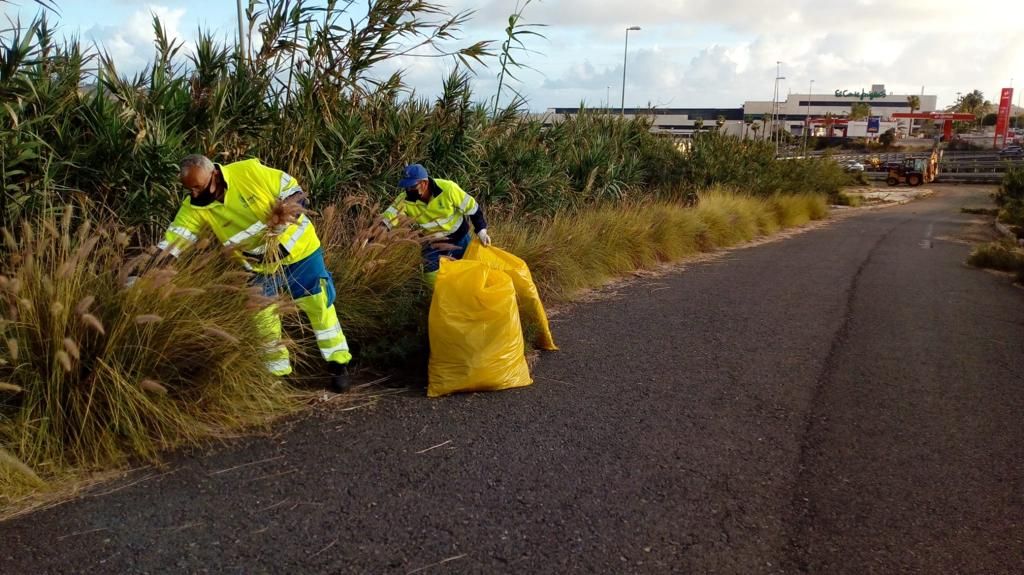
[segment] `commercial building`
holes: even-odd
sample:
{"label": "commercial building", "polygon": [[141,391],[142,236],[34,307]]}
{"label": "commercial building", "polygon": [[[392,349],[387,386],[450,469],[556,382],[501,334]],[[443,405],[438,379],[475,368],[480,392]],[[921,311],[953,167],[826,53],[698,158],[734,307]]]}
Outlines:
{"label": "commercial building", "polygon": [[[802,135],[805,123],[808,118],[824,119],[829,114],[833,117],[841,118],[849,115],[854,104],[865,103],[870,107],[870,115],[879,118],[879,134],[893,128],[907,132],[907,120],[896,121],[889,116],[894,113],[908,113],[912,111],[909,100],[910,94],[899,95],[886,93],[884,85],[873,85],[870,91],[860,90],[836,89],[833,93],[819,94],[789,94],[785,100],[779,102],[774,120],[779,128],[794,135]],[[772,117],[773,102],[769,101],[749,101],[744,104],[743,110],[746,117],[761,120],[766,116]],[[863,137],[868,135],[868,120],[846,122],[844,134],[850,137]],[[936,95],[918,95],[919,105],[918,112],[932,112],[936,110],[937,99]],[[825,131],[824,122],[820,122],[814,130]]]}
{"label": "commercial building", "polygon": [[[718,121],[723,120],[728,124],[741,125],[744,117],[742,108],[625,108],[624,115],[628,118],[642,116],[650,118],[653,122],[652,131],[689,137],[699,126],[706,130],[715,127]],[[541,116],[546,123],[556,123],[579,112],[579,108],[550,108]],[[587,108],[587,112],[604,113],[617,116],[623,112],[620,108],[606,109]]]}
{"label": "commercial building", "polygon": [[[873,85],[870,91],[862,90],[837,89],[830,93],[802,94],[791,94],[776,104],[771,101],[746,101],[741,108],[625,108],[625,117],[646,116],[653,121],[652,131],[688,137],[698,129],[707,130],[715,128],[718,122],[723,122],[721,131],[737,136],[748,137],[761,136],[774,127],[796,136],[802,136],[809,118],[814,135],[826,135],[830,123],[834,135],[852,137],[874,136],[892,128],[904,133],[909,133],[907,120],[890,118],[892,113],[911,112],[909,94],[888,94],[883,85]],[[856,103],[866,103],[878,123],[866,120],[844,121]],[[578,108],[549,108],[543,116],[546,122],[553,123],[578,112]],[[936,110],[937,96],[918,94],[919,104],[918,112],[931,112]],[[618,115],[620,108],[588,110]],[[825,118],[840,119],[836,123]]]}

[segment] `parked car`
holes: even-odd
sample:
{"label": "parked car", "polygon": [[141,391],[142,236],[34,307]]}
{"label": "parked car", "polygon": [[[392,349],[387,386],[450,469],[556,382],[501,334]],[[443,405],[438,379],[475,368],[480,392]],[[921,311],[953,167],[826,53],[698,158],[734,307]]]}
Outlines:
{"label": "parked car", "polygon": [[997,153],[1001,159],[1016,158],[1024,158],[1024,148],[1020,145],[1009,145],[1004,148]]}
{"label": "parked car", "polygon": [[842,165],[845,172],[865,172],[865,166],[860,162],[855,160],[851,160]]}

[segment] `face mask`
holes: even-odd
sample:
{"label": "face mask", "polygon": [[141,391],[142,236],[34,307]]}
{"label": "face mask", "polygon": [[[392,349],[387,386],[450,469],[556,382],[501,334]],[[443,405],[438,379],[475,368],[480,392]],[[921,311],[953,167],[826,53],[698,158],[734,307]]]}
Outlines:
{"label": "face mask", "polygon": [[419,200],[420,198],[418,189],[414,187],[415,188],[410,188],[406,189],[406,197],[407,201],[413,202]]}
{"label": "face mask", "polygon": [[214,195],[209,189],[205,190],[197,196],[191,199],[191,204],[195,206],[206,206],[215,201],[216,199]]}

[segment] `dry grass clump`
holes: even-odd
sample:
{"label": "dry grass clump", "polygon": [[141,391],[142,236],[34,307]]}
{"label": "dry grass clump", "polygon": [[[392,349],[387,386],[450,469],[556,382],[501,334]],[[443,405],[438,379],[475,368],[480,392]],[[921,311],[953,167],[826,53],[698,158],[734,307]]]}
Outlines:
{"label": "dry grass clump", "polygon": [[1008,239],[1004,239],[977,246],[972,252],[968,259],[968,264],[976,267],[992,269],[1007,272],[1015,272],[1024,273],[1024,251],[1015,245],[1013,241]]}
{"label": "dry grass clump", "polygon": [[825,196],[817,195],[754,197],[739,195],[720,190],[712,190],[700,195],[698,206],[691,208],[672,202],[654,201],[606,205],[572,214],[560,214],[548,219],[500,215],[493,226],[496,244],[526,260],[545,300],[568,302],[581,290],[599,286],[612,277],[640,269],[650,269],[662,263],[674,261],[696,253],[734,245],[827,215]]}
{"label": "dry grass clump", "polygon": [[776,195],[769,198],[769,202],[776,213],[777,220],[783,228],[803,225],[814,219],[820,219],[826,216],[828,212],[828,207],[824,196],[812,194],[796,194],[794,195]]}
{"label": "dry grass clump", "polygon": [[[17,486],[30,486],[69,467],[86,468],[112,465],[128,455],[151,457],[168,446],[197,442],[239,426],[261,422],[294,406],[293,393],[285,384],[270,377],[262,365],[262,342],[253,319],[254,311],[273,302],[247,288],[245,278],[215,249],[199,249],[179,262],[170,262],[166,254],[149,254],[129,262],[126,256],[127,234],[115,225],[95,225],[87,214],[76,220],[73,208],[65,207],[58,214],[23,223],[16,233],[5,229],[0,271],[0,501],[18,491]],[[130,289],[122,286],[131,272],[142,276]]]}
{"label": "dry grass clump", "polygon": [[429,294],[422,283],[420,247],[423,239],[407,225],[400,225],[390,232],[380,222],[381,206],[362,196],[352,196],[327,208],[315,223],[323,247],[326,263],[333,276],[337,292],[336,307],[343,328],[360,361],[368,360],[384,362],[400,358],[419,345]]}
{"label": "dry grass clump", "polygon": [[[273,303],[282,313],[295,311],[289,303],[266,298],[246,285],[247,276],[214,247],[200,245],[177,262],[162,252],[127,258],[128,235],[115,225],[98,225],[66,208],[57,216],[47,216],[6,234],[0,262],[0,503],[70,469],[110,466],[128,455],[151,457],[165,447],[202,441],[243,425],[261,422],[296,405],[294,390],[266,374],[261,357],[264,346],[254,321],[254,313]],[[702,194],[696,208],[665,201],[617,202],[547,218],[496,211],[491,214],[496,244],[526,260],[545,302],[564,302],[619,275],[737,243],[825,215],[824,196],[749,198],[716,190]],[[427,295],[421,279],[420,236],[406,226],[389,232],[379,225],[380,206],[361,198],[331,206],[315,221],[336,286],[338,314],[359,361],[391,366],[424,350]],[[129,273],[142,276],[130,289],[122,287]],[[316,350],[309,332],[299,350]]]}
{"label": "dry grass clump", "polygon": [[726,247],[754,239],[760,232],[758,225],[758,213],[768,214],[763,200],[731,193],[719,188],[715,188],[699,194],[699,199],[696,209],[698,216],[707,226],[703,240],[709,248]]}

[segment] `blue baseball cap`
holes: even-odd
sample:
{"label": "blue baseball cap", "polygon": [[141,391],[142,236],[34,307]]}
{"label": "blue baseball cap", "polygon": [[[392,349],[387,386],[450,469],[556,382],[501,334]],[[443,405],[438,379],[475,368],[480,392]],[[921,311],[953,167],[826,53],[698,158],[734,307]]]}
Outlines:
{"label": "blue baseball cap", "polygon": [[407,188],[411,187],[421,180],[429,179],[428,172],[421,164],[410,164],[405,167],[403,176],[398,185],[402,188]]}

